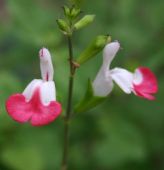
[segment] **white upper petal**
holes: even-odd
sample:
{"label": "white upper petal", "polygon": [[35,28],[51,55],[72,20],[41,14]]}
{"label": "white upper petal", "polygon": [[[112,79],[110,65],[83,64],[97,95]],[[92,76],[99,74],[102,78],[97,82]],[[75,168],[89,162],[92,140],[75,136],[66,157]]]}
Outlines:
{"label": "white upper petal", "polygon": [[133,74],[132,73],[124,69],[120,68],[115,68],[111,70],[110,69],[109,74],[116,83],[124,92],[129,94],[130,93],[132,92]]}
{"label": "white upper petal", "polygon": [[33,95],[35,90],[38,88],[39,88],[40,92],[40,98],[41,102],[45,105],[47,105],[52,101],[56,101],[56,90],[54,81],[45,81],[38,79],[34,79],[33,81],[29,83],[29,84],[25,89],[22,94],[24,95],[27,102],[30,101]]}
{"label": "white upper petal", "polygon": [[40,67],[41,71],[42,79],[46,81],[51,81],[53,80],[53,76],[54,72],[50,53],[48,50],[49,49],[43,48],[39,51],[40,61]]}
{"label": "white upper petal", "polygon": [[106,45],[103,51],[103,65],[104,69],[108,70],[110,65],[110,64],[118,51],[120,47],[120,46],[119,42],[115,41],[117,42],[112,42]]}

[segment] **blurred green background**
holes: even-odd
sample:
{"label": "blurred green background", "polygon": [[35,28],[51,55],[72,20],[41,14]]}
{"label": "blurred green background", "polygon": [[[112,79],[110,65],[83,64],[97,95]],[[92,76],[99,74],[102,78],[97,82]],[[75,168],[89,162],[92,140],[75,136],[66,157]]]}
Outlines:
{"label": "blurred green background", "polygon": [[[113,62],[111,67],[118,66],[123,67],[132,71],[140,65],[150,67],[157,76],[159,83],[159,92],[155,101],[148,101],[137,97],[133,95],[125,95],[116,85],[110,97],[103,104],[88,112],[77,115],[71,125],[69,168],[71,170],[164,170],[164,80],[164,48],[162,48],[164,43],[164,19],[163,14],[164,4],[164,0],[89,0],[82,0],[80,6],[85,13],[92,14],[96,14],[96,19],[93,24],[84,29],[77,32],[74,36],[74,44],[75,58],[97,34],[108,34],[112,36],[113,40],[119,40],[123,49],[119,53]],[[0,170],[59,170],[60,168],[62,151],[63,125],[60,117],[48,126],[36,128],[28,124],[19,124],[11,120],[5,110],[5,100],[13,93],[22,92],[25,87],[32,79],[40,77],[38,54],[39,49],[44,46],[48,48],[52,53],[55,70],[55,79],[59,101],[63,103],[64,108],[66,104],[69,68],[67,61],[68,56],[66,40],[58,29],[56,23],[56,19],[63,16],[61,7],[67,2],[60,0],[0,0]],[[93,80],[102,62],[102,54],[100,54],[82,66],[77,72],[75,83],[74,98],[75,103],[84,95],[88,77]]]}

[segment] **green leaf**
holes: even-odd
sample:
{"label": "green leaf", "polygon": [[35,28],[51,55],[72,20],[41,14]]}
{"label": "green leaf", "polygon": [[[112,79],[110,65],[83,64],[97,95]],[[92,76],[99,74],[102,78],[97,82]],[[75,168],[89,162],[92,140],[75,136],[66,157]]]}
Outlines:
{"label": "green leaf", "polygon": [[75,112],[74,110],[75,113],[85,112],[95,107],[104,101],[107,97],[103,97],[95,96],[93,91],[92,84],[90,80],[88,80],[87,90],[84,97],[83,98],[75,108]]}
{"label": "green leaf", "polygon": [[107,35],[100,35],[96,37],[89,45],[81,54],[78,58],[76,62],[80,64],[83,64],[84,63],[96,55],[104,48],[107,43],[111,42],[111,37]]}
{"label": "green leaf", "polygon": [[95,17],[95,15],[86,15],[76,23],[75,24],[74,26],[75,30],[78,30],[84,27],[93,22],[93,21]]}

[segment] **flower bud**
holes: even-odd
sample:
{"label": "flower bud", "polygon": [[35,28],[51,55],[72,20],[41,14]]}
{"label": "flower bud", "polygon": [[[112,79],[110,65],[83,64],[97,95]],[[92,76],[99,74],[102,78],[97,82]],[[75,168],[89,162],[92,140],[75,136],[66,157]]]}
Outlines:
{"label": "flower bud", "polygon": [[66,34],[69,33],[69,27],[66,21],[62,19],[57,19],[56,21],[61,31],[62,31]]}
{"label": "flower bud", "polygon": [[93,21],[95,17],[95,15],[85,15],[85,16],[76,23],[75,22],[74,28],[77,30],[82,28],[86,26],[92,22],[93,22]]}
{"label": "flower bud", "polygon": [[70,11],[69,7],[65,6],[63,6],[64,14],[65,16],[69,18],[70,16]]}
{"label": "flower bud", "polygon": [[111,37],[107,35],[100,35],[96,37],[92,43],[91,41],[91,43],[81,54],[77,60],[77,63],[82,64],[84,63],[99,53],[105,46],[107,44],[110,42],[111,42]]}
{"label": "flower bud", "polygon": [[78,8],[73,7],[71,10],[70,15],[72,19],[75,19],[77,16],[78,18],[78,16],[81,12],[82,11]]}

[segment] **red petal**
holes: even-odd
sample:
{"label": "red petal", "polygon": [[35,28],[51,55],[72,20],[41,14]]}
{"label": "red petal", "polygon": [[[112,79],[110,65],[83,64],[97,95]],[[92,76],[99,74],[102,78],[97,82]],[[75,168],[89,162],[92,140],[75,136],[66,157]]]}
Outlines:
{"label": "red petal", "polygon": [[[21,94],[16,94],[11,96],[10,96],[6,103],[6,107],[7,111],[12,118],[17,121],[21,123],[27,122],[30,118],[32,116],[32,112],[28,112],[30,110],[27,107],[27,103],[25,101],[25,97]],[[26,111],[27,110],[27,113]]]}
{"label": "red petal", "polygon": [[61,112],[61,104],[55,101],[50,102],[49,105],[43,105],[40,100],[40,96],[39,89],[36,89],[31,100],[28,102],[25,101],[25,97],[21,94],[15,94],[9,97],[9,98],[6,102],[6,108],[9,115],[16,121],[22,123],[29,121],[30,121],[33,126],[40,126],[48,124],[53,121],[58,117]]}
{"label": "red petal", "polygon": [[140,84],[137,84],[133,83],[133,87],[136,94],[136,95],[146,98],[150,100],[154,100],[155,98],[150,94],[154,94],[157,93],[158,89],[158,85],[156,77],[152,71],[148,68],[144,67],[139,67],[137,70],[141,73],[142,77],[142,80]]}
{"label": "red petal", "polygon": [[150,100],[154,100],[156,98],[152,95],[147,93],[136,92],[136,95],[147,99]]}
{"label": "red petal", "polygon": [[61,107],[60,103],[53,101],[47,106],[40,106],[40,111],[36,113],[34,113],[31,119],[31,124],[34,126],[40,126],[48,124],[53,121],[60,115],[61,111]]}

